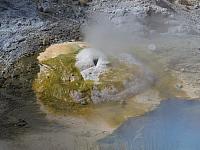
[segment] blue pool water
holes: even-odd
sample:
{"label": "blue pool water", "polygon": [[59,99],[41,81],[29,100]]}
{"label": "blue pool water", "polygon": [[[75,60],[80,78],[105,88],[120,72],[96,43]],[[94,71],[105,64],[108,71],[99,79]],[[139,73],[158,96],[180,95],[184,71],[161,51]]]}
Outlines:
{"label": "blue pool water", "polygon": [[153,111],[148,113],[141,117],[135,118],[131,118],[123,124],[111,135],[99,141],[100,149],[105,150],[112,150],[110,149],[119,150],[179,150],[200,150],[200,101],[190,100],[192,101],[186,100],[166,100],[161,102],[160,106]]}

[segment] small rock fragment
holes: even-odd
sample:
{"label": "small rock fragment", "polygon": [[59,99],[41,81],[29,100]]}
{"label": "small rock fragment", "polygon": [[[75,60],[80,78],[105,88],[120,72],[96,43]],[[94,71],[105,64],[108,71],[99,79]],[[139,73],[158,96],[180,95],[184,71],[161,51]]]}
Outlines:
{"label": "small rock fragment", "polygon": [[177,84],[176,87],[178,90],[182,89],[183,87],[183,85],[181,84]]}
{"label": "small rock fragment", "polygon": [[15,123],[15,126],[19,127],[23,127],[28,125],[28,124],[25,120],[21,119],[20,120],[19,118],[17,123]]}
{"label": "small rock fragment", "polygon": [[184,72],[185,70],[185,68],[181,68],[181,72]]}
{"label": "small rock fragment", "polygon": [[154,44],[149,44],[148,47],[149,50],[155,51],[156,49],[156,45]]}

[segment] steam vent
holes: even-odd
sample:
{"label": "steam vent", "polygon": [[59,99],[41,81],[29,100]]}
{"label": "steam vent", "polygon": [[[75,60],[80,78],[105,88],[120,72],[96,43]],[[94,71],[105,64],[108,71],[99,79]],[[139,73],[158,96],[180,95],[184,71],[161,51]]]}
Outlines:
{"label": "steam vent", "polygon": [[44,106],[51,112],[60,113],[79,112],[86,107],[101,103],[107,103],[111,102],[122,103],[126,101],[126,99],[138,94],[148,86],[154,82],[151,77],[146,77],[146,73],[142,68],[139,62],[136,61],[132,55],[126,54],[121,54],[114,56],[108,56],[99,50],[89,47],[85,42],[67,42],[60,44],[52,45],[39,55],[38,58],[40,65],[40,70],[34,82],[33,87],[40,102]]}

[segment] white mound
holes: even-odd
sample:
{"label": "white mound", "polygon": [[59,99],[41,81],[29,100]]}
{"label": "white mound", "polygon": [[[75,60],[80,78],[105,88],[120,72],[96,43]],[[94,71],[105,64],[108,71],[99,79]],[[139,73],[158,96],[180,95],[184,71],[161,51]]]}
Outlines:
{"label": "white mound", "polygon": [[82,75],[85,81],[86,80],[90,80],[97,81],[99,80],[99,76],[107,70],[107,66],[109,63],[109,62],[106,56],[101,52],[95,49],[91,48],[86,48],[82,50],[81,50],[76,57],[76,64],[75,64],[77,68],[79,68]]}

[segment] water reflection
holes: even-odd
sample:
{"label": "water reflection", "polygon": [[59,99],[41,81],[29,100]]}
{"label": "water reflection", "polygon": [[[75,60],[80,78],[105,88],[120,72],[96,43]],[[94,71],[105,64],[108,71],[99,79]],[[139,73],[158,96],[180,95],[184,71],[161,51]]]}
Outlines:
{"label": "water reflection", "polygon": [[130,150],[199,150],[200,148],[200,102],[195,100],[191,101],[181,100],[165,100],[167,101],[162,101],[160,106],[155,110],[149,113],[142,117],[135,118],[131,118],[120,127],[111,135],[99,141],[100,149],[112,149],[119,150],[123,149]]}

